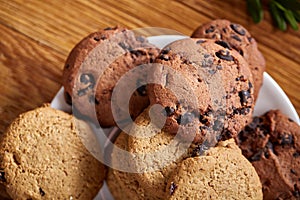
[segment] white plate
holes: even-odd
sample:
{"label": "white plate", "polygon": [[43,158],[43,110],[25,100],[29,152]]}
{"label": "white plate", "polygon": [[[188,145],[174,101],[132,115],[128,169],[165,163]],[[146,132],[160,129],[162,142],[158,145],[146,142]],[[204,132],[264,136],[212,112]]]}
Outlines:
{"label": "white plate", "polygon": [[[295,109],[290,101],[286,95],[277,83],[272,78],[272,77],[265,72],[264,75],[264,81],[259,94],[254,111],[255,116],[261,115],[268,111],[272,109],[278,109],[290,118],[299,124],[300,124],[299,117]],[[149,42],[153,43],[155,45],[160,48],[162,48],[166,45],[176,40],[182,39],[188,36],[176,35],[163,35],[161,36],[156,36],[148,37]],[[51,103],[51,107],[68,112],[71,112],[71,107],[65,103],[63,93],[63,89],[62,87],[54,98]],[[96,200],[104,199],[107,200],[111,200],[113,199],[107,187],[105,182],[104,185],[95,199]]]}

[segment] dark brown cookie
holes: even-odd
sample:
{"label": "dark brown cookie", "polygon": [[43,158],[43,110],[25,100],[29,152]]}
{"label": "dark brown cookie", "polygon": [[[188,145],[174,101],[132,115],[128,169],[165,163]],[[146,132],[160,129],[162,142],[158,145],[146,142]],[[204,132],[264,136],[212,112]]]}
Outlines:
{"label": "dark brown cookie", "polygon": [[[116,84],[123,75],[134,67],[151,62],[155,59],[159,50],[149,43],[144,37],[136,36],[133,32],[124,28],[116,27],[114,28],[108,28],[91,34],[78,43],[70,53],[66,62],[63,75],[63,85],[65,89],[65,98],[68,103],[73,105],[73,111],[77,111],[80,115],[85,116],[104,127],[109,127],[116,124],[112,113],[111,100],[113,91]],[[129,111],[130,115],[133,119],[150,103],[143,83],[133,83],[140,86],[132,95],[129,105]],[[128,115],[125,115],[121,108],[116,105],[115,111],[119,121],[127,120]]]}
{"label": "dark brown cookie", "polygon": [[[238,24],[232,23],[230,21],[222,19],[218,19],[203,25],[197,28],[193,33],[191,37],[196,38],[212,38],[218,40],[220,44],[228,48],[232,48],[238,51],[245,59],[248,63],[252,73],[254,82],[254,98],[256,101],[261,86],[263,82],[263,73],[265,70],[265,61],[263,56],[258,49],[257,44],[255,40],[245,28]],[[227,42],[225,43],[221,41]]]}
{"label": "dark brown cookie", "polygon": [[263,189],[264,199],[268,200],[279,199],[300,199],[300,126],[284,115],[280,111],[276,110],[267,112],[265,115],[259,117],[255,117],[251,123],[245,127],[245,129],[240,133],[236,139],[239,146],[242,150],[243,155],[251,161],[257,172],[262,183]]}
{"label": "dark brown cookie", "polygon": [[252,76],[247,63],[239,53],[225,48],[214,40],[204,39],[184,39],[173,43],[164,48],[156,61],[157,65],[152,75],[153,80],[161,84],[152,84],[148,86],[150,105],[159,104],[165,109],[161,114],[166,116],[165,131],[176,134],[179,130],[183,137],[188,137],[196,132],[194,142],[203,142],[206,138],[211,142],[230,138],[238,134],[251,118],[253,107],[253,103]]}

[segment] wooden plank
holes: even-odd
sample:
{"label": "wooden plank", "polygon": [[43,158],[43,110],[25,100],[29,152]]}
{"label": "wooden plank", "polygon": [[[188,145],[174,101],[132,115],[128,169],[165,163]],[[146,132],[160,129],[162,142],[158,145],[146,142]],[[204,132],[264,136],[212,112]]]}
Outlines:
{"label": "wooden plank", "polygon": [[8,124],[20,113],[41,105],[45,102],[50,102],[50,101],[61,86],[61,77],[64,60],[64,56],[52,49],[46,46],[40,44],[23,35],[0,24],[0,33],[1,37],[0,44],[0,66],[1,70],[0,77],[1,86],[0,105],[0,133],[2,133]]}
{"label": "wooden plank", "polygon": [[[37,1],[33,0],[24,2],[20,1],[6,1],[0,5],[0,22],[27,35],[33,39],[38,41],[59,51],[66,56],[77,42],[89,33],[108,26],[122,25],[131,28],[138,28],[151,26],[168,28],[176,30],[185,34],[190,34],[192,29],[198,24],[198,20],[193,23],[185,23],[192,18],[203,20],[203,17],[195,11],[181,4],[174,1],[170,1],[160,0],[156,2],[162,6],[157,6],[151,1],[133,1],[129,0],[123,1],[84,1],[58,1]],[[178,13],[173,11],[178,9],[182,17],[178,17]]]}

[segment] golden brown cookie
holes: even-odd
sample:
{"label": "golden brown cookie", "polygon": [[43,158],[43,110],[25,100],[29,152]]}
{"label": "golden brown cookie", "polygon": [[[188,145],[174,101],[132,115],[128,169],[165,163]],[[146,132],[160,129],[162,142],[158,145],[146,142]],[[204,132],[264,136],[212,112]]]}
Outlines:
{"label": "golden brown cookie", "polygon": [[93,199],[97,194],[102,185],[105,175],[105,167],[87,151],[80,138],[79,134],[85,134],[90,131],[88,126],[84,122],[76,120],[73,116],[58,110],[53,109],[46,105],[46,106],[21,114],[10,126],[6,132],[1,143],[0,157],[1,159],[0,167],[1,171],[1,182],[12,199],[83,199],[81,200]]}
{"label": "golden brown cookie", "polygon": [[[140,187],[139,186],[138,182],[131,178],[130,177],[135,174],[133,174],[116,170],[110,168],[108,172],[106,181],[110,191],[113,196],[115,200],[121,200],[125,199],[140,200],[145,199],[145,191]],[[115,145],[119,148],[120,148],[127,151],[128,147],[127,143],[128,137],[125,133],[121,133],[116,140],[114,144]],[[119,159],[114,155],[116,154],[112,154],[112,162],[115,162],[114,159]],[[127,161],[123,159],[123,160],[120,161],[126,163]]]}
{"label": "golden brown cookie", "polygon": [[221,199],[238,199],[257,200],[262,199],[262,190],[259,178],[255,170],[249,161],[242,155],[240,150],[236,144],[235,144],[233,139],[222,142],[220,142],[218,146],[207,151],[203,156],[188,158],[182,161],[169,179],[168,184],[168,188],[165,199],[179,200],[184,199],[212,199],[216,200]]}
{"label": "golden brown cookie", "polygon": [[[116,200],[121,199],[125,199],[125,194],[128,199],[164,199],[166,186],[169,175],[176,167],[177,162],[188,156],[188,152],[184,152],[184,154],[175,158],[171,150],[164,149],[174,139],[174,135],[162,131],[150,137],[137,138],[143,136],[148,136],[156,131],[155,128],[150,126],[150,119],[148,113],[150,109],[146,109],[135,121],[136,124],[142,126],[131,131],[129,136],[122,132],[114,144],[127,151],[132,155],[137,155],[132,159],[127,159],[123,156],[113,149],[112,154],[112,168],[115,166],[130,166],[130,170],[134,168],[135,172],[124,172],[116,169],[110,169],[108,174],[107,181],[110,190]],[[160,165],[166,160],[168,161],[164,167]],[[175,144],[179,144],[178,140]],[[158,151],[164,151],[161,153]]]}

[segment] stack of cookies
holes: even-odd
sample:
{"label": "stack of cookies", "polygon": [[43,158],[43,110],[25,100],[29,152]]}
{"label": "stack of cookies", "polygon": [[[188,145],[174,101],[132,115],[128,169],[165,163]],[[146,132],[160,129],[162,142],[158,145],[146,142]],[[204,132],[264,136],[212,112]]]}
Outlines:
{"label": "stack of cookies", "polygon": [[[151,44],[146,38],[133,31],[121,27],[107,28],[91,34],[77,44],[67,58],[63,74],[64,97],[66,102],[72,106],[72,115],[51,108],[47,105],[20,115],[11,125],[1,140],[0,159],[0,182],[1,196],[14,199],[94,199],[105,180],[115,200],[124,199],[273,199],[300,199],[300,126],[278,111],[271,111],[260,117],[251,117],[263,79],[265,68],[265,61],[257,46],[256,41],[243,26],[224,20],[215,20],[197,28],[190,38],[175,41],[160,49]],[[91,151],[91,143],[95,142],[91,134],[91,129],[85,122],[104,128],[118,127],[120,131],[115,140],[106,141],[111,144],[104,154],[97,155],[97,148]],[[91,142],[83,142],[83,137]],[[106,164],[107,168],[99,160]]]}

